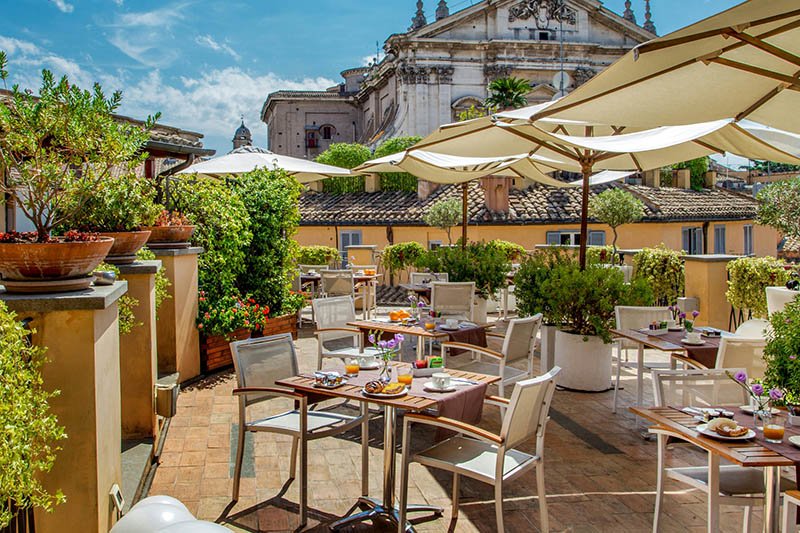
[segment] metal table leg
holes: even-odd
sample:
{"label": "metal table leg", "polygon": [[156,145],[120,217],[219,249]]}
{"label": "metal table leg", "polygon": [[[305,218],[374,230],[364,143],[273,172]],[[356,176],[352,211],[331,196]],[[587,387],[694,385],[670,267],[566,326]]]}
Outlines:
{"label": "metal table leg", "polygon": [[764,525],[763,529],[764,533],[778,533],[780,529],[780,483],[781,479],[780,472],[780,467],[764,467],[765,492],[764,507]]}
{"label": "metal table leg", "polygon": [[[396,408],[387,404],[384,408],[384,461],[383,500],[367,497],[358,498],[357,506],[361,507],[364,511],[341,519],[330,525],[330,529],[335,531],[363,521],[381,519],[397,526],[399,519],[399,511],[395,506],[395,481],[396,459],[395,449],[396,441]],[[430,512],[440,516],[443,512],[443,508],[429,505],[409,505],[406,512]],[[404,527],[406,532],[414,532],[413,526],[407,522]]]}

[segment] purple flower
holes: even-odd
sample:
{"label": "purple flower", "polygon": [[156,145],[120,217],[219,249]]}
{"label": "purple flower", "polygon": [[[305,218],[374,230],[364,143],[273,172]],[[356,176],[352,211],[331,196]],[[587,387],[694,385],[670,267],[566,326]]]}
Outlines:
{"label": "purple flower", "polygon": [[408,299],[411,303],[412,302],[416,301],[416,297],[412,295],[410,295],[409,297],[408,295]]}
{"label": "purple flower", "polygon": [[674,307],[673,306],[669,306],[668,309],[669,311],[673,311],[674,309]]}
{"label": "purple flower", "polygon": [[394,341],[398,344],[404,341],[405,340],[405,336],[402,334],[399,333],[394,335]]}
{"label": "purple flower", "polygon": [[681,312],[679,315],[679,316],[681,319],[685,319],[686,318],[686,314],[685,312]]}
{"label": "purple flower", "polygon": [[425,306],[424,302],[421,301],[417,303],[417,307],[419,308],[423,308]]}
{"label": "purple flower", "polygon": [[761,396],[764,392],[764,388],[761,384],[757,383],[752,385],[751,389],[754,394],[758,396]]}
{"label": "purple flower", "polygon": [[375,344],[376,340],[375,336],[374,334],[370,334],[368,337],[368,339],[371,344]]}
{"label": "purple flower", "polygon": [[795,360],[797,357],[797,355],[790,355],[789,358],[791,360]]}
{"label": "purple flower", "polygon": [[697,318],[699,315],[700,314],[699,311],[695,310],[693,311],[692,312],[692,316],[693,318]]}
{"label": "purple flower", "polygon": [[747,380],[747,373],[741,370],[739,371],[738,371],[734,374],[734,378],[737,382],[741,383],[745,383]]}
{"label": "purple flower", "polygon": [[774,388],[769,391],[769,395],[771,399],[776,401],[782,399],[783,397],[783,392],[778,389]]}
{"label": "purple flower", "polygon": [[382,340],[377,343],[379,348],[386,348],[388,343],[384,340]]}
{"label": "purple flower", "polygon": [[390,350],[394,349],[396,347],[397,343],[394,339],[392,339],[386,342],[386,348]]}

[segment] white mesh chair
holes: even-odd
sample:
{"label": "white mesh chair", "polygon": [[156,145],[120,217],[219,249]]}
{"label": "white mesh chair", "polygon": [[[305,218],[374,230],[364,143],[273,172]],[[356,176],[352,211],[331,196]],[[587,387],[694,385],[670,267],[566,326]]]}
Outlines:
{"label": "white mesh chair", "polygon": [[356,319],[354,303],[352,297],[348,296],[317,299],[312,300],[312,306],[316,328],[315,332],[318,342],[318,359],[317,370],[321,369],[325,358],[342,359],[361,356],[379,356],[378,350],[370,347],[364,348],[363,343],[363,336],[361,330],[346,325]]}
{"label": "white mesh chair", "polygon": [[431,308],[434,312],[441,313],[443,317],[458,318],[466,320],[473,320],[473,304],[475,292],[475,282],[459,282],[455,283],[447,282],[433,282],[431,285]]}
{"label": "white mesh chair", "polygon": [[[645,328],[654,321],[666,321],[672,318],[670,310],[666,307],[622,306],[615,306],[615,313],[616,329],[620,330],[627,329],[638,329]],[[615,340],[617,348],[617,362],[612,413],[617,413],[618,397],[622,367],[631,368],[637,368],[639,363],[629,362],[628,350],[638,350],[639,344],[627,339],[619,338]],[[644,364],[645,368],[654,368],[660,366],[657,364]]]}
{"label": "white mesh chair", "polygon": [[720,344],[717,353],[715,368],[719,369],[726,368],[740,368],[745,370],[749,378],[763,378],[766,370],[766,362],[764,361],[763,354],[766,343],[766,339],[762,338],[743,338],[732,336],[730,337],[721,337]]}
{"label": "white mesh chair", "polygon": [[409,277],[411,285],[423,285],[435,282],[449,282],[449,274],[446,272],[438,273],[412,272]]}
{"label": "white mesh chair", "polygon": [[322,271],[330,268],[328,264],[322,265],[313,265],[301,264],[297,266],[302,273],[316,272],[318,273]]}
{"label": "white mesh chair", "polygon": [[782,533],[793,533],[797,531],[797,516],[798,508],[800,508],[800,491],[793,490],[787,491],[784,496],[783,523]]}
{"label": "white mesh chair", "polygon": [[[232,342],[231,347],[238,386],[232,393],[239,398],[239,425],[232,500],[238,500],[246,432],[269,432],[292,436],[290,479],[294,479],[298,452],[300,457],[300,510],[301,524],[307,523],[307,441],[342,433],[361,424],[362,428],[362,492],[368,493],[368,435],[366,410],[362,407],[361,415],[356,417],[321,411],[309,411],[306,397],[291,390],[277,387],[275,382],[298,374],[298,364],[291,333]],[[287,398],[295,402],[296,408],[281,413],[254,419],[248,411],[255,404],[271,400],[276,398]]]}
{"label": "white mesh chair", "polygon": [[739,325],[734,333],[737,337],[756,338],[764,338],[767,332],[770,327],[770,323],[768,321],[761,319],[750,319]]}
{"label": "white mesh chair", "polygon": [[[489,348],[456,342],[442,342],[442,355],[445,367],[471,372],[499,376],[503,378],[498,383],[499,396],[505,397],[505,386],[510,385],[520,380],[533,377],[533,363],[536,338],[541,325],[542,314],[538,314],[531,317],[510,320],[506,335],[488,334],[503,339],[501,351],[496,351]],[[461,357],[447,357],[448,350],[453,348],[467,350],[477,355],[476,359]],[[519,369],[508,365],[525,360],[525,369]],[[464,364],[459,365],[460,360],[464,360]]]}
{"label": "white mesh chair", "polygon": [[[510,399],[490,397],[490,403],[505,405],[506,411],[499,435],[459,421],[408,412],[405,416],[403,438],[402,473],[400,486],[399,523],[399,533],[405,533],[409,464],[415,462],[430,467],[453,472],[452,516],[457,518],[459,503],[459,482],[462,475],[475,479],[494,486],[497,530],[503,533],[503,485],[535,467],[541,526],[541,531],[549,531],[544,473],[543,468],[545,432],[550,405],[555,388],[555,377],[561,369],[555,366],[549,373],[532,379],[518,382],[515,386]],[[410,454],[411,424],[435,426],[458,432],[459,434],[416,454]],[[515,447],[536,436],[536,454],[532,455],[519,451]]]}
{"label": "white mesh chair", "polygon": [[[368,312],[377,308],[377,289],[378,281],[377,278],[372,280],[360,282],[355,284],[355,293],[357,298],[363,298],[361,299],[367,302],[369,308],[364,310],[365,318],[369,317]],[[363,272],[367,270],[372,270],[377,273],[378,269],[377,265],[355,265],[351,264],[350,269],[354,275],[359,272]]]}
{"label": "white mesh chair", "polygon": [[[665,468],[668,440],[672,434],[651,430],[656,433],[658,441],[658,464],[653,533],[658,533],[663,496],[665,478],[673,479],[706,493],[709,500],[709,508],[717,509],[721,505],[744,506],[743,532],[749,531],[752,507],[763,505],[764,474],[762,469],[728,464],[719,465],[719,457],[709,453],[707,466]],[[724,369],[693,370],[653,370],[653,383],[656,406],[735,407],[747,404],[749,400],[746,391],[727,376]],[[792,487],[793,483],[782,478],[782,491]],[[719,485],[719,492],[711,494],[709,490],[709,483]],[[729,368],[730,373],[735,373],[739,368]]]}

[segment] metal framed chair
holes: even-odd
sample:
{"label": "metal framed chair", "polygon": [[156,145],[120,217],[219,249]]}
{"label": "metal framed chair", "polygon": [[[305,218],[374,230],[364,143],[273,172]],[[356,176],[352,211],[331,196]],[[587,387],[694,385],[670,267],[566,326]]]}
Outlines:
{"label": "metal framed chair", "polygon": [[[445,367],[455,368],[465,371],[498,376],[502,378],[498,385],[499,396],[505,397],[505,386],[513,384],[520,380],[534,377],[533,373],[534,353],[536,338],[541,325],[542,314],[538,314],[531,317],[510,320],[508,328],[505,335],[493,334],[486,334],[502,339],[503,343],[499,352],[489,348],[456,342],[442,342],[442,355]],[[447,357],[447,352],[452,348],[467,350],[477,355],[477,359],[460,358],[466,363],[459,366],[459,358]],[[519,369],[508,365],[522,360],[526,360],[526,369]],[[484,360],[484,355],[488,360]]]}
{"label": "metal framed chair", "polygon": [[299,264],[298,269],[303,273],[316,272],[318,273],[324,270],[327,270],[331,267],[327,264],[323,265],[313,265]]}
{"label": "metal framed chair", "polygon": [[[466,476],[494,486],[497,530],[503,533],[503,485],[535,468],[542,531],[549,531],[543,463],[544,459],[544,439],[550,405],[555,388],[555,377],[561,369],[555,366],[549,373],[532,379],[517,382],[510,398],[490,397],[489,402],[506,406],[506,411],[499,435],[459,421],[420,414],[410,413],[405,415],[403,438],[402,473],[400,486],[399,523],[399,533],[405,533],[409,465],[413,462],[453,473],[452,513],[455,518],[458,512],[460,476]],[[416,454],[410,454],[411,424],[434,426],[454,431],[459,434]],[[532,455],[519,451],[514,447],[536,436],[536,454]]]}
{"label": "metal framed chair", "polygon": [[737,337],[756,338],[764,338],[770,326],[769,321],[762,319],[749,319],[738,326],[734,333]]}
{"label": "metal framed chair", "polygon": [[[233,500],[238,501],[246,432],[268,432],[292,436],[290,479],[294,479],[297,468],[297,457],[299,451],[300,465],[300,510],[301,526],[307,522],[307,441],[339,434],[361,425],[362,433],[362,493],[368,494],[368,418],[365,406],[357,417],[322,411],[309,411],[306,397],[293,391],[275,386],[275,382],[299,374],[297,359],[291,333],[253,339],[249,339],[231,343],[231,347],[238,386],[232,393],[239,399],[238,436],[233,487]],[[248,411],[255,404],[272,400],[277,398],[286,398],[295,402],[296,408],[264,417],[251,417]]]}
{"label": "metal framed chair", "polygon": [[318,353],[317,370],[321,369],[325,358],[342,359],[363,356],[379,356],[378,349],[363,346],[363,335],[359,329],[347,326],[347,323],[356,320],[354,302],[351,296],[340,296],[338,297],[315,299],[311,301],[316,328],[315,333],[318,341]]}
{"label": "metal framed chair", "polygon": [[765,338],[747,338],[735,336],[729,337],[721,337],[720,344],[717,353],[715,368],[719,369],[726,368],[739,368],[744,369],[749,377],[754,378],[763,378],[766,368],[766,363],[763,356],[766,340]]}
{"label": "metal framed chair", "polygon": [[784,496],[783,509],[783,525],[782,529],[783,533],[794,533],[797,529],[797,516],[798,508],[800,508],[800,491],[792,490],[786,492]]}
{"label": "metal framed chair", "polygon": [[455,317],[467,320],[473,320],[473,313],[476,282],[431,282],[431,309],[435,312],[440,313],[446,317]]}
{"label": "metal framed chair", "polygon": [[[365,301],[367,307],[364,311],[365,318],[368,318],[369,311],[377,309],[377,293],[378,279],[374,279],[367,281],[363,281],[355,284],[355,295]],[[367,270],[371,270],[378,273],[378,265],[356,265],[352,264],[348,266],[355,276],[359,272],[363,272]]]}
{"label": "metal framed chair", "polygon": [[[762,469],[728,464],[720,465],[718,457],[708,453],[708,464],[703,466],[679,467],[669,468],[665,467],[667,447],[672,434],[655,431],[658,442],[658,464],[653,532],[657,533],[663,504],[664,482],[667,478],[686,484],[707,494],[710,509],[723,505],[744,506],[745,510],[743,522],[743,532],[749,532],[753,506],[763,505],[764,474]],[[653,383],[656,407],[674,405],[698,407],[737,407],[748,403],[748,397],[743,388],[728,377],[723,369],[714,369],[694,370],[653,370]],[[793,487],[794,483],[782,478],[782,491]],[[711,494],[708,487],[711,483],[720,485],[718,493]],[[729,372],[737,372],[739,368],[728,368]],[[681,441],[685,445],[694,445]]]}
{"label": "metal framed chair", "polygon": [[422,285],[434,282],[449,282],[449,274],[446,272],[439,273],[421,272],[411,272],[409,278],[411,285]]}

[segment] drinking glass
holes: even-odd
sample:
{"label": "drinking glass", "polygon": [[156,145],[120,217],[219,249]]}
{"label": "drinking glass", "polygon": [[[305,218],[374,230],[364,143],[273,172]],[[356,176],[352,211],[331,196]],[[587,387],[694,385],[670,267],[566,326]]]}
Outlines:
{"label": "drinking glass", "polygon": [[397,368],[397,381],[409,387],[411,386],[413,379],[413,368],[410,366],[403,366]]}
{"label": "drinking glass", "polygon": [[360,367],[360,363],[357,358],[353,358],[346,361],[345,368],[346,375],[350,377],[354,377],[358,376]]}

